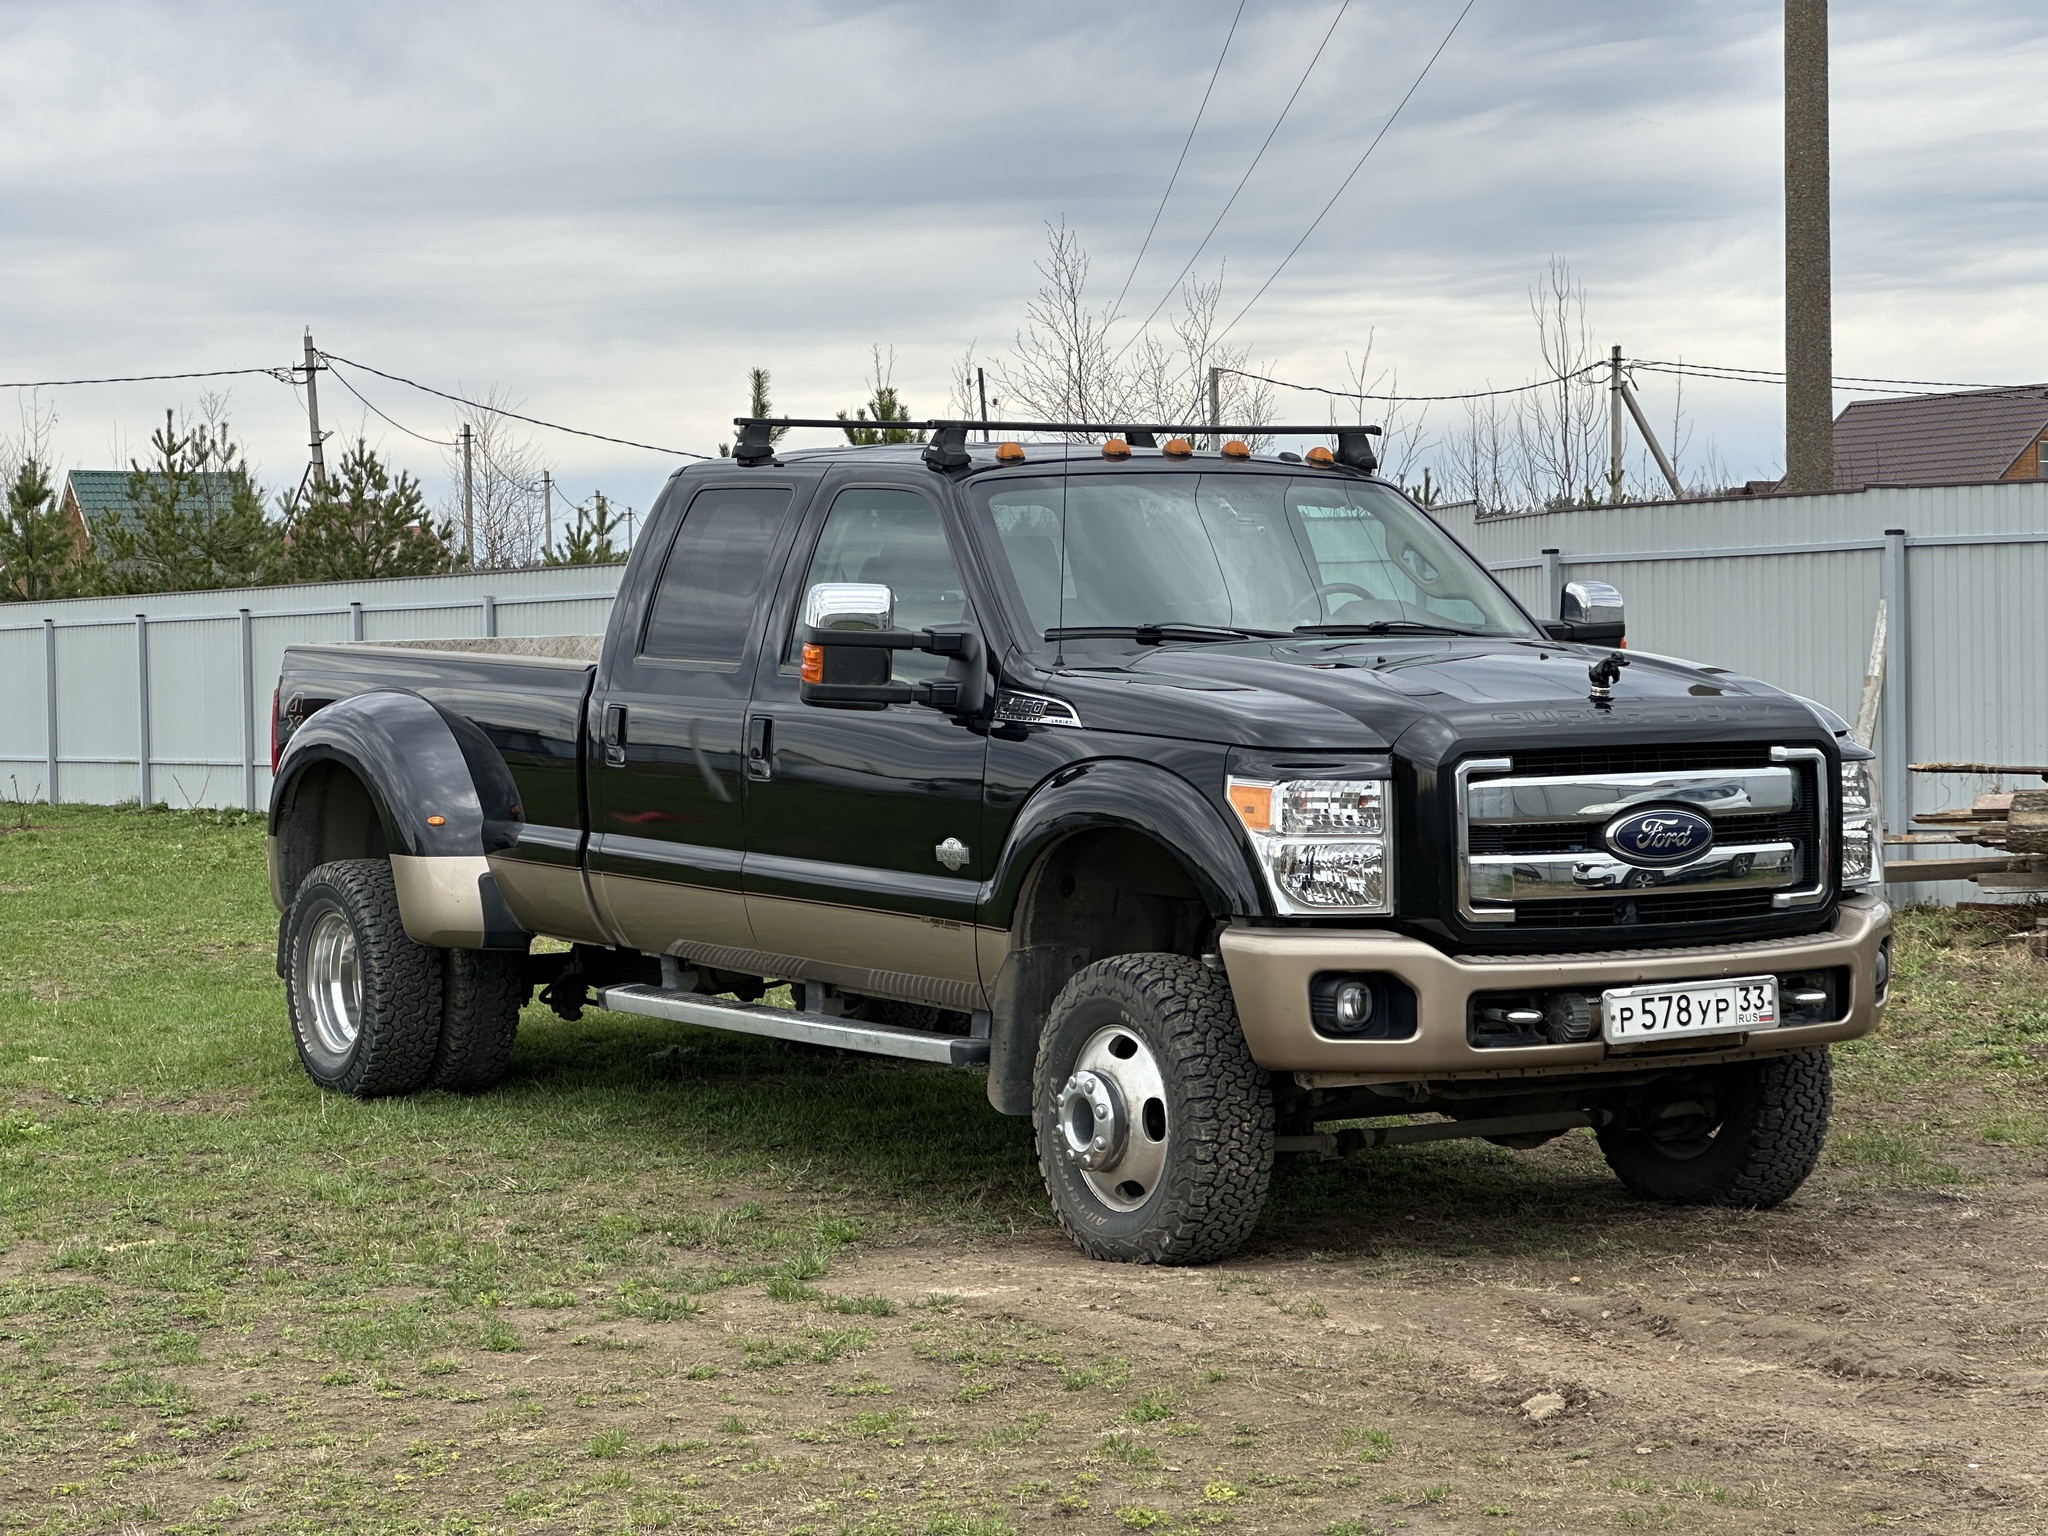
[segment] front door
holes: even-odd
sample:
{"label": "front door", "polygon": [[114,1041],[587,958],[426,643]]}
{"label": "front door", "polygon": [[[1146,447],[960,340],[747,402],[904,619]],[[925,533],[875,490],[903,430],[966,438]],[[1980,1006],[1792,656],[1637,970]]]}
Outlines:
{"label": "front door", "polygon": [[[892,588],[899,629],[971,622],[973,617],[940,505],[920,490],[849,472],[826,484],[775,605],[773,637],[758,663],[749,732],[745,905],[759,948],[803,962],[797,973],[854,991],[960,1009],[984,1007],[976,965],[974,922],[979,883],[989,864],[980,825],[985,735],[938,711],[913,704],[874,709],[827,709],[801,703],[795,630],[805,592],[820,582],[882,583]],[[945,661],[922,653],[894,653],[896,680],[915,681],[944,675]]]}
{"label": "front door", "polygon": [[737,485],[709,485],[696,491],[676,526],[654,588],[638,612],[622,611],[606,644],[607,670],[591,706],[598,739],[590,770],[591,834],[589,865],[597,908],[617,941],[650,954],[685,953],[682,944],[748,950],[754,948],[741,888],[744,801],[742,751],[749,686],[766,627],[762,619],[797,521],[798,485],[761,476]]}

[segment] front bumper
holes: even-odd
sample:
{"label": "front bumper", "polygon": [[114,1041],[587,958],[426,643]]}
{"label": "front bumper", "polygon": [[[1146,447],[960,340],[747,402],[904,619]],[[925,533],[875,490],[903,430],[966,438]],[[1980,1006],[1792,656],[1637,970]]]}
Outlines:
{"label": "front bumper", "polygon": [[[1873,988],[1879,946],[1891,931],[1891,908],[1875,895],[1844,898],[1829,931],[1799,938],[1714,946],[1566,955],[1455,956],[1392,932],[1230,928],[1221,935],[1220,949],[1252,1056],[1266,1069],[1294,1072],[1305,1087],[1333,1087],[1451,1077],[1474,1079],[1564,1075],[1775,1055],[1862,1036],[1875,1027],[1881,1007]],[[1473,993],[1570,988],[1596,992],[1609,987],[1837,968],[1846,966],[1851,977],[1845,1012],[1837,1021],[1706,1038],[1695,1048],[1611,1049],[1599,1038],[1577,1044],[1475,1049],[1467,1039],[1468,1002]],[[1410,1039],[1332,1040],[1315,1032],[1310,1019],[1310,979],[1322,971],[1391,973],[1405,981],[1417,995],[1417,1031]]]}

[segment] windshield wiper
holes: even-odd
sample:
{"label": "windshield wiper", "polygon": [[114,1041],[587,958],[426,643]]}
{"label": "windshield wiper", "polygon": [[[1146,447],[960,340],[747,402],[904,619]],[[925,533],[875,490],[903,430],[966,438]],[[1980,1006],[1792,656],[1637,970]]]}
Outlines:
{"label": "windshield wiper", "polygon": [[1404,633],[1468,636],[1479,635],[1482,631],[1452,626],[1405,620],[1378,620],[1352,624],[1334,623],[1296,626],[1293,633],[1340,636],[1365,636]]}
{"label": "windshield wiper", "polygon": [[1287,632],[1281,631],[1173,622],[1118,626],[1079,626],[1048,629],[1043,634],[1047,641],[1074,639],[1133,639],[1144,645],[1156,645],[1168,641],[1214,641],[1283,638]]}

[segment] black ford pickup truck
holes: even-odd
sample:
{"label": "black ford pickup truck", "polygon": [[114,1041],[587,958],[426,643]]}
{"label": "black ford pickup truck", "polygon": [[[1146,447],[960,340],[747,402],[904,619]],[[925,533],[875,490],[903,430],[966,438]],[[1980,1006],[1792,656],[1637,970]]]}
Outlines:
{"label": "black ford pickup truck", "polygon": [[304,1068],[323,1087],[360,1095],[488,1088],[505,1070],[520,1009],[534,991],[564,1017],[590,1006],[986,1071],[993,1109],[1030,1117],[1057,1216],[1085,1252],[1105,1259],[1197,1263],[1230,1253],[1256,1224],[1276,1155],[1475,1135],[1517,1148],[1590,1127],[1619,1178],[1645,1198],[1767,1207],[1795,1191],[1819,1157],[1831,1103],[1829,1044],[1872,1030],[1885,1000],[1890,942],[1868,756],[1825,709],[1730,672],[1625,650],[1619,595],[1595,582],[1567,586],[1554,614],[1532,615],[1375,467],[1368,431],[1314,429],[1337,446],[1268,455],[1164,428],[1057,426],[1055,441],[971,441],[967,423],[922,423],[923,445],[781,451],[776,423],[744,421],[735,457],[679,470],[650,513],[604,636],[303,646],[288,652],[279,688],[269,853],[291,1019]]}

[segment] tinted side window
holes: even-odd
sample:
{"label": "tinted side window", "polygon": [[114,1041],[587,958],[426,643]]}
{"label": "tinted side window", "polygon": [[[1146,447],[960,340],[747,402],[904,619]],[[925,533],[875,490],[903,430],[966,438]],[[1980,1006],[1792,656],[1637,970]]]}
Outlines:
{"label": "tinted side window", "polygon": [[[834,499],[802,590],[827,582],[879,583],[890,587],[895,597],[895,623],[899,628],[914,629],[962,622],[966,617],[965,590],[935,506],[915,492],[857,487],[844,490]],[[893,675],[899,680],[916,680],[944,674],[945,659],[912,652],[896,653]]]}
{"label": "tinted side window", "polygon": [[708,488],[695,495],[671,545],[641,645],[641,654],[652,657],[733,664],[740,662],[748,632],[793,495],[788,488]]}

